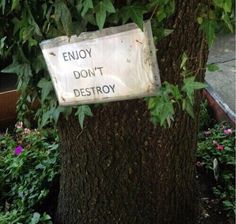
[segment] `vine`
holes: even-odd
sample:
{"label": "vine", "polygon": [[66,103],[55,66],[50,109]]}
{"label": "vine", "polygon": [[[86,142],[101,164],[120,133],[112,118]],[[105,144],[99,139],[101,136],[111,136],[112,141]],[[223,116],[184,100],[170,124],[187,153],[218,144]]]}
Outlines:
{"label": "vine", "polygon": [[[167,20],[175,11],[175,0],[157,0],[141,1],[129,0],[125,1],[103,0],[52,0],[48,1],[42,0],[1,0],[0,5],[1,14],[0,17],[0,55],[2,63],[0,72],[17,74],[18,78],[17,88],[21,93],[17,106],[19,120],[23,120],[26,124],[30,125],[29,118],[34,114],[39,126],[42,127],[51,123],[56,123],[62,114],[67,117],[75,110],[75,116],[77,116],[82,127],[85,116],[92,116],[92,106],[83,105],[83,106],[62,107],[58,105],[51,81],[39,46],[41,41],[63,35],[79,35],[81,32],[94,30],[124,24],[130,22],[136,23],[138,27],[142,29],[144,19],[152,19],[152,23],[155,41],[158,41],[171,33],[173,30],[165,29],[165,24]],[[195,90],[205,86],[195,81],[193,74],[188,74],[181,87],[165,82],[160,90],[155,97],[151,97],[148,101],[148,105],[154,122],[160,122],[161,125],[169,124],[174,118],[174,104],[178,104],[192,116],[193,94]],[[201,28],[205,32],[209,45],[213,44],[218,20],[223,21],[232,32],[234,28],[231,21],[234,19],[233,10],[233,0],[212,0],[201,3],[198,20]],[[187,61],[187,57],[182,57],[182,72],[187,73],[186,65]],[[35,107],[39,109],[34,113]]]}

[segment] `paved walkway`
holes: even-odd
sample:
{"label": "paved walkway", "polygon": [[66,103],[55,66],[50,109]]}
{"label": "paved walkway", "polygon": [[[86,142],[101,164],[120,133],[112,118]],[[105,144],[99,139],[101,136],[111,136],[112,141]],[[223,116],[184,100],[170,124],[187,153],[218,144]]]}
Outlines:
{"label": "paved walkway", "polygon": [[208,60],[208,64],[214,63],[218,65],[219,70],[215,72],[211,72],[207,71],[206,74],[205,80],[208,86],[207,89],[210,94],[233,121],[236,123],[236,65],[235,42],[235,34],[229,34],[225,35],[222,35],[217,38],[216,42],[210,50],[210,52]]}

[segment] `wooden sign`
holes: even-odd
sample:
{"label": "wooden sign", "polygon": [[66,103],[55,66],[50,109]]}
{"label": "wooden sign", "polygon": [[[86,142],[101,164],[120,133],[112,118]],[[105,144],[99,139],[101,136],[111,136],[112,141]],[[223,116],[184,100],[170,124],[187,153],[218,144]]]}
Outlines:
{"label": "wooden sign", "polygon": [[150,22],[144,24],[144,31],[140,30],[135,24],[127,24],[122,26],[109,28],[99,31],[83,33],[79,36],[68,37],[64,36],[49,40],[43,41],[40,45],[52,79],[60,105],[66,105],[87,104],[114,101],[137,98],[154,95],[160,83],[159,73]]}

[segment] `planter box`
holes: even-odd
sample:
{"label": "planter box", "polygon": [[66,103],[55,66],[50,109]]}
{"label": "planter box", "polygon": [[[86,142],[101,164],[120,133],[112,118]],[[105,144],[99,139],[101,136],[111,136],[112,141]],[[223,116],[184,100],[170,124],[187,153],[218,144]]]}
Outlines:
{"label": "planter box", "polygon": [[10,90],[8,91],[0,92],[0,126],[1,128],[6,127],[10,124],[15,122],[16,118],[16,104],[20,94],[16,91],[18,90]]}

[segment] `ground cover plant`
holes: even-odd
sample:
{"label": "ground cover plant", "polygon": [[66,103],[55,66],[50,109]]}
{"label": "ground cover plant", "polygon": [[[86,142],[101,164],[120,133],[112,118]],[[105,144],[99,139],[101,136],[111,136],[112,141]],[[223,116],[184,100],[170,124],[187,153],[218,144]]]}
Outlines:
{"label": "ground cover plant", "polygon": [[43,223],[47,224],[52,223],[50,215],[43,211],[45,209],[39,209],[44,200],[47,196],[54,180],[58,173],[58,141],[57,134],[52,130],[41,131],[24,128],[22,123],[17,123],[15,134],[5,133],[0,135],[0,224],[20,224],[31,223],[29,224]]}
{"label": "ground cover plant", "polygon": [[[199,132],[198,144],[197,153],[197,168],[200,174],[205,176],[210,186],[210,192],[213,196],[212,195],[213,200],[219,207],[219,213],[226,215],[231,222],[233,222],[236,213],[235,200],[235,134],[235,130],[228,125],[225,121],[221,123],[215,123],[212,127],[204,129]],[[207,127],[203,123],[207,121],[203,119],[201,123],[201,127]],[[203,106],[202,111],[205,115],[202,117],[206,117],[205,108]]]}

